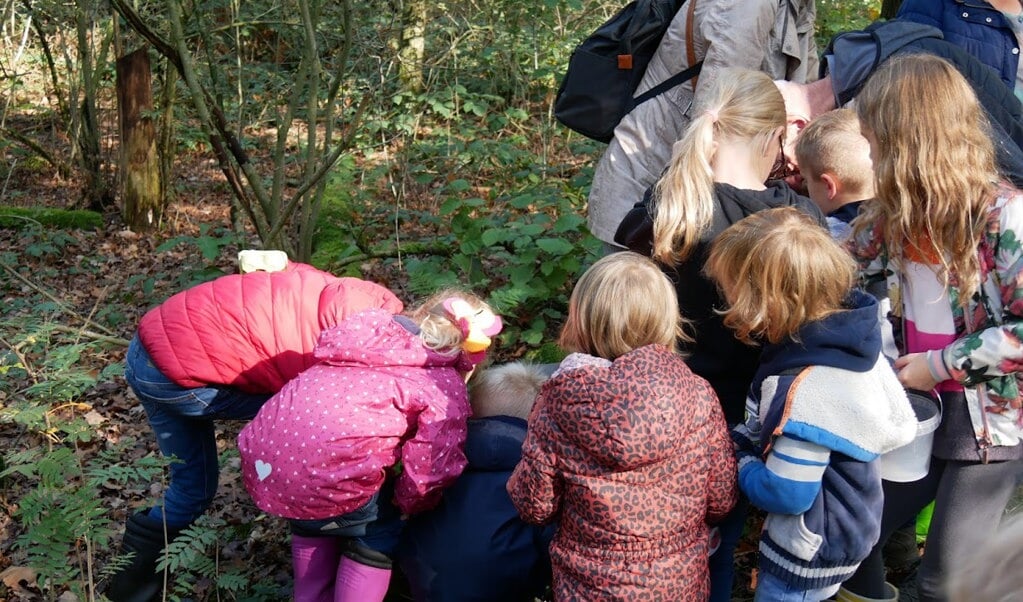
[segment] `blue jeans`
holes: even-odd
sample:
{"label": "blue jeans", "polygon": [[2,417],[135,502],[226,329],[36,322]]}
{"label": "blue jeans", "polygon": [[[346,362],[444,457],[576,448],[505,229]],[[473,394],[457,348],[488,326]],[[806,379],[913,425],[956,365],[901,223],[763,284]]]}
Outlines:
{"label": "blue jeans", "polygon": [[245,393],[227,386],[183,387],[173,382],[158,369],[136,335],[130,343],[125,362],[125,378],[144,408],[162,454],[174,459],[170,466],[170,483],[164,495],[163,504],[150,510],[149,516],[158,519],[165,517],[169,527],[178,528],[189,525],[203,513],[212,501],[218,486],[219,469],[214,424],[215,419],[251,419],[271,395]]}
{"label": "blue jeans", "polygon": [[720,530],[720,547],[709,557],[710,591],[708,602],[731,602],[735,570],[734,563],[734,553],[741,539],[749,506],[747,498],[740,494],[739,499],[735,507],[721,522],[716,525]]}
{"label": "blue jeans", "polygon": [[755,593],[754,602],[819,602],[828,598],[836,593],[840,587],[840,583],[825,588],[808,590],[794,588],[779,578],[771,574],[760,571],[758,575],[758,581]]}

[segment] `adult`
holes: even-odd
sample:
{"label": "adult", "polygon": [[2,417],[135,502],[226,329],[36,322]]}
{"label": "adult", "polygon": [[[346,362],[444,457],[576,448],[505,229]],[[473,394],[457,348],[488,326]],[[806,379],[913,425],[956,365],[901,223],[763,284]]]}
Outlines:
{"label": "adult", "polygon": [[163,577],[155,572],[156,560],[167,543],[199,517],[211,503],[217,489],[219,468],[213,421],[221,419],[251,419],[267,399],[300,372],[316,363],[313,352],[319,333],[364,309],[379,308],[397,314],[404,307],[394,294],[379,285],[354,278],[340,278],[303,264],[291,263],[282,271],[261,271],[224,276],[178,293],[144,315],[126,354],[125,378],[146,412],[162,454],[170,459],[170,482],[160,504],[128,517],[121,551],[134,553],[129,564],[113,576],[106,595],[115,602],[144,602],[152,599],[162,591]]}
{"label": "adult", "polygon": [[891,57],[914,53],[934,55],[947,60],[964,76],[976,95],[988,118],[998,166],[1004,176],[1017,185],[1023,184],[1023,108],[1018,100],[1001,81],[996,72],[957,46],[945,40],[940,30],[931,26],[898,19],[884,22],[875,22],[863,30],[842,33],[835,37],[824,51],[820,67],[820,79],[807,84],[776,82],[785,99],[788,112],[806,114],[810,119],[849,102],[854,98],[874,71]]}
{"label": "adult", "polygon": [[903,19],[934,26],[942,31],[946,40],[962,48],[977,59],[995,70],[1003,82],[1019,98],[1023,99],[1023,71],[1019,70],[1023,63],[1018,59],[1023,35],[1023,4],[1016,0],[903,0],[896,17]]}
{"label": "adult", "polygon": [[590,231],[607,245],[614,245],[614,234],[622,219],[658,178],[668,163],[674,143],[681,138],[694,116],[692,108],[695,99],[714,84],[724,67],[736,67],[762,71],[772,78],[804,82],[814,78],[817,72],[817,50],[813,36],[816,11],[813,0],[690,0],[676,15],[649,64],[636,93],[641,93],[702,60],[703,66],[699,76],[640,105],[624,117],[616,129],[614,137],[597,165],[589,198],[588,221]]}

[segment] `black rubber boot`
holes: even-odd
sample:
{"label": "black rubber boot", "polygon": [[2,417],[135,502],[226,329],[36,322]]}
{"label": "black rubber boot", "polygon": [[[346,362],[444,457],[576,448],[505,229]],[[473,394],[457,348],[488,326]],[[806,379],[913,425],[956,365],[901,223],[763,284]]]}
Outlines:
{"label": "black rubber boot", "polygon": [[163,522],[149,517],[147,511],[133,514],[127,521],[121,547],[121,554],[135,552],[128,565],[112,576],[105,595],[113,602],[149,602],[160,598],[163,592],[163,574],[156,572],[156,564],[167,542],[171,541],[180,533],[182,529],[165,528]]}

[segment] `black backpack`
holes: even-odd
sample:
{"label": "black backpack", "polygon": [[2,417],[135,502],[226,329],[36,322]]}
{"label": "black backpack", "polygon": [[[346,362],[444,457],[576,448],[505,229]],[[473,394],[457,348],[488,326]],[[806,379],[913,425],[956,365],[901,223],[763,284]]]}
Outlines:
{"label": "black backpack", "polygon": [[638,97],[633,97],[649,63],[671,21],[686,0],[634,0],[602,25],[574,49],[554,103],[554,113],[559,122],[580,134],[605,143],[611,140],[615,128],[623,117],[636,106],[698,75],[703,62],[698,63],[651,88]]}

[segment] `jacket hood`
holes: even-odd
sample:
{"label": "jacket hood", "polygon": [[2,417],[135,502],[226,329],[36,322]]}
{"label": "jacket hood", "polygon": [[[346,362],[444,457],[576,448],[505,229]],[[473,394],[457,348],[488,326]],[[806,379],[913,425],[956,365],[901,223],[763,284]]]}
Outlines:
{"label": "jacket hood", "polygon": [[323,331],[318,340],[314,353],[316,360],[338,366],[363,367],[371,368],[408,366],[415,367],[453,367],[457,365],[460,355],[448,356],[426,348],[420,338],[411,329],[411,323],[384,310],[371,309],[357,314],[334,327]]}
{"label": "jacket hood", "polygon": [[665,361],[683,361],[676,354],[661,345],[651,345],[630,352],[614,361],[611,366],[586,365],[557,373],[544,386],[540,393],[553,387],[566,387],[573,394],[550,396],[550,414],[568,438],[604,465],[613,468],[628,470],[661,460],[675,452],[684,434],[685,420],[676,405],[679,393],[662,377]]}
{"label": "jacket hood", "polygon": [[853,289],[844,304],[847,309],[806,325],[798,333],[799,342],[788,340],[776,345],[765,345],[761,358],[761,373],[778,373],[785,370],[810,365],[829,366],[857,372],[866,372],[872,369],[877,360],[882,345],[879,325],[878,304],[874,297],[858,289]]}
{"label": "jacket hood", "polygon": [[511,471],[521,459],[522,448],[527,428],[527,422],[521,418],[506,416],[493,416],[469,420],[465,449],[469,469],[479,471],[497,471],[504,472]]}
{"label": "jacket hood", "polygon": [[710,230],[713,238],[730,225],[744,218],[766,209],[791,206],[799,208],[822,224],[826,223],[822,212],[809,198],[800,195],[783,181],[770,181],[764,190],[752,190],[737,188],[729,184],[715,182],[714,187],[716,197],[721,210],[720,215],[715,214],[715,224]]}

